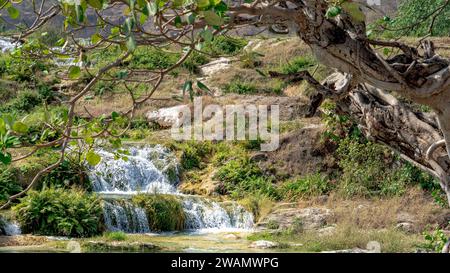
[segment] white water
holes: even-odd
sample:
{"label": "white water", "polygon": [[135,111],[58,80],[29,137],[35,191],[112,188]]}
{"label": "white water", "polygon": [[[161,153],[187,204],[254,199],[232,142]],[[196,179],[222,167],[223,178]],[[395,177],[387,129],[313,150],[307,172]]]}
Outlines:
{"label": "white water", "polygon": [[150,231],[144,210],[131,204],[127,199],[138,193],[158,194],[169,194],[176,195],[181,201],[186,216],[185,225],[185,230],[208,232],[238,230],[250,230],[253,226],[253,216],[241,206],[233,202],[220,203],[197,196],[183,195],[175,188],[178,183],[178,168],[176,157],[167,149],[158,145],[153,147],[131,148],[126,160],[115,158],[114,153],[102,150],[97,151],[102,157],[102,162],[90,170],[90,177],[95,191],[108,200],[104,202],[105,223],[109,230],[118,230],[135,233],[146,233]]}
{"label": "white water", "polygon": [[21,234],[21,231],[19,226],[15,223],[10,222],[6,222],[4,228],[5,234],[8,236],[12,236]]}
{"label": "white water", "polygon": [[11,40],[6,38],[1,38],[0,36],[0,49],[2,53],[4,53],[12,49],[16,46]]}

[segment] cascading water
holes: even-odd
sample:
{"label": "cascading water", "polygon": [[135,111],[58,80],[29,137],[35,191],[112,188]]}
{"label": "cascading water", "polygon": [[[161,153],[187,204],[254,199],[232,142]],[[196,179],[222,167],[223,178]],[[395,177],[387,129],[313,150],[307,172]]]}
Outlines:
{"label": "cascading water", "polygon": [[126,159],[120,158],[113,152],[102,150],[97,151],[102,157],[101,163],[90,170],[89,175],[92,182],[94,191],[98,192],[105,199],[103,204],[105,223],[108,229],[114,231],[119,230],[132,233],[145,233],[150,231],[147,218],[144,209],[134,205],[127,199],[139,193],[158,194],[168,194],[175,195],[181,202],[185,215],[185,230],[207,230],[251,229],[253,225],[253,216],[241,206],[233,202],[219,203],[201,197],[181,194],[176,187],[179,182],[178,173],[178,166],[176,158],[168,149],[160,145],[151,147],[131,148]]}

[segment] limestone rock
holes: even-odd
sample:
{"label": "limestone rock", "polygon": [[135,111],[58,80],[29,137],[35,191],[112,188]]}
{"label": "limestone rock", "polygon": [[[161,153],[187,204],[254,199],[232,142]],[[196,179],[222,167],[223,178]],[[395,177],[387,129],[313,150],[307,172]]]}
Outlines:
{"label": "limestone rock", "polygon": [[252,243],[249,247],[252,248],[264,249],[275,248],[279,246],[279,244],[275,242],[263,240],[259,240]]}
{"label": "limestone rock", "polygon": [[171,128],[174,124],[178,122],[182,123],[184,117],[182,115],[183,109],[186,109],[187,105],[180,105],[166,108],[162,108],[156,111],[152,111],[147,113],[146,116],[147,120],[151,123],[157,124],[158,125],[163,128]]}
{"label": "limestone rock", "polygon": [[270,223],[277,223],[280,229],[285,229],[289,228],[295,225],[301,225],[301,229],[310,230],[318,229],[327,225],[332,215],[331,210],[323,208],[313,208],[306,208],[302,209],[296,208],[284,208],[276,209],[271,213],[262,219],[257,225],[257,229],[268,229],[267,225]]}
{"label": "limestone rock", "polygon": [[200,70],[202,75],[208,77],[223,70],[228,69],[231,65],[231,59],[222,57],[218,59],[204,65],[200,66]]}

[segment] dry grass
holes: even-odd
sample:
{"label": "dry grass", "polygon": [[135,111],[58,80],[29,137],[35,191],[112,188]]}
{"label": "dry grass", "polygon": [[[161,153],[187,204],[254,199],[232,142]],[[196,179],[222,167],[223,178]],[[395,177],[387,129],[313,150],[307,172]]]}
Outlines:
{"label": "dry grass", "polygon": [[349,200],[343,199],[332,194],[325,202],[320,199],[316,199],[299,202],[298,206],[303,208],[313,206],[325,207],[331,209],[334,215],[332,221],[339,226],[353,226],[363,229],[393,229],[398,223],[412,221],[415,227],[415,232],[420,233],[425,230],[446,226],[450,214],[450,210],[438,206],[429,195],[419,188],[415,187],[408,190],[404,195],[390,198],[383,198],[365,199],[357,198]]}

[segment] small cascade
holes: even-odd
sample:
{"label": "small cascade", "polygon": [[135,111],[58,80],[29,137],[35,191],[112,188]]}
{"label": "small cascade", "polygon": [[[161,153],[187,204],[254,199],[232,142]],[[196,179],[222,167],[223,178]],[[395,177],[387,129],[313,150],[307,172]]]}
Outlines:
{"label": "small cascade", "polygon": [[103,203],[104,217],[105,224],[108,230],[113,231],[123,231],[129,233],[146,233],[150,232],[150,230],[147,217],[145,212],[142,208],[135,206],[128,202],[124,201],[108,200],[107,202],[106,199]]}
{"label": "small cascade", "polygon": [[139,192],[148,193],[159,193],[164,194],[177,192],[175,185],[178,183],[178,171],[175,157],[164,147],[158,145],[154,147],[145,147],[141,149],[133,148],[129,148],[130,155],[128,155],[126,160],[122,159],[117,159],[114,153],[101,150],[97,152],[102,156],[102,160],[90,173],[90,178],[93,183],[93,187],[94,191],[102,193],[112,193],[135,194]]}
{"label": "small cascade", "polygon": [[8,39],[9,38],[0,37],[0,50],[3,54],[4,53],[12,49],[14,49],[15,45],[12,40]]}
{"label": "small cascade", "polygon": [[163,146],[157,145],[152,147],[147,146],[142,148],[134,147],[130,148],[126,159],[118,157],[114,152],[102,150],[96,152],[102,156],[101,163],[90,169],[89,175],[92,182],[94,191],[104,198],[104,213],[105,223],[108,229],[114,231],[122,231],[132,233],[143,233],[150,232],[148,221],[145,210],[132,204],[128,199],[139,193],[154,194],[168,194],[176,196],[181,203],[185,214],[185,230],[215,230],[248,229],[253,228],[253,216],[237,203],[229,202],[216,202],[197,196],[184,195],[178,191],[176,187],[179,182],[178,173],[178,164],[175,155]]}
{"label": "small cascade", "polygon": [[253,226],[253,218],[252,214],[248,212],[241,206],[235,203],[233,203],[227,206],[223,203],[214,202],[197,197],[186,197],[182,202],[186,217],[185,228],[191,230],[214,229],[251,229]]}

